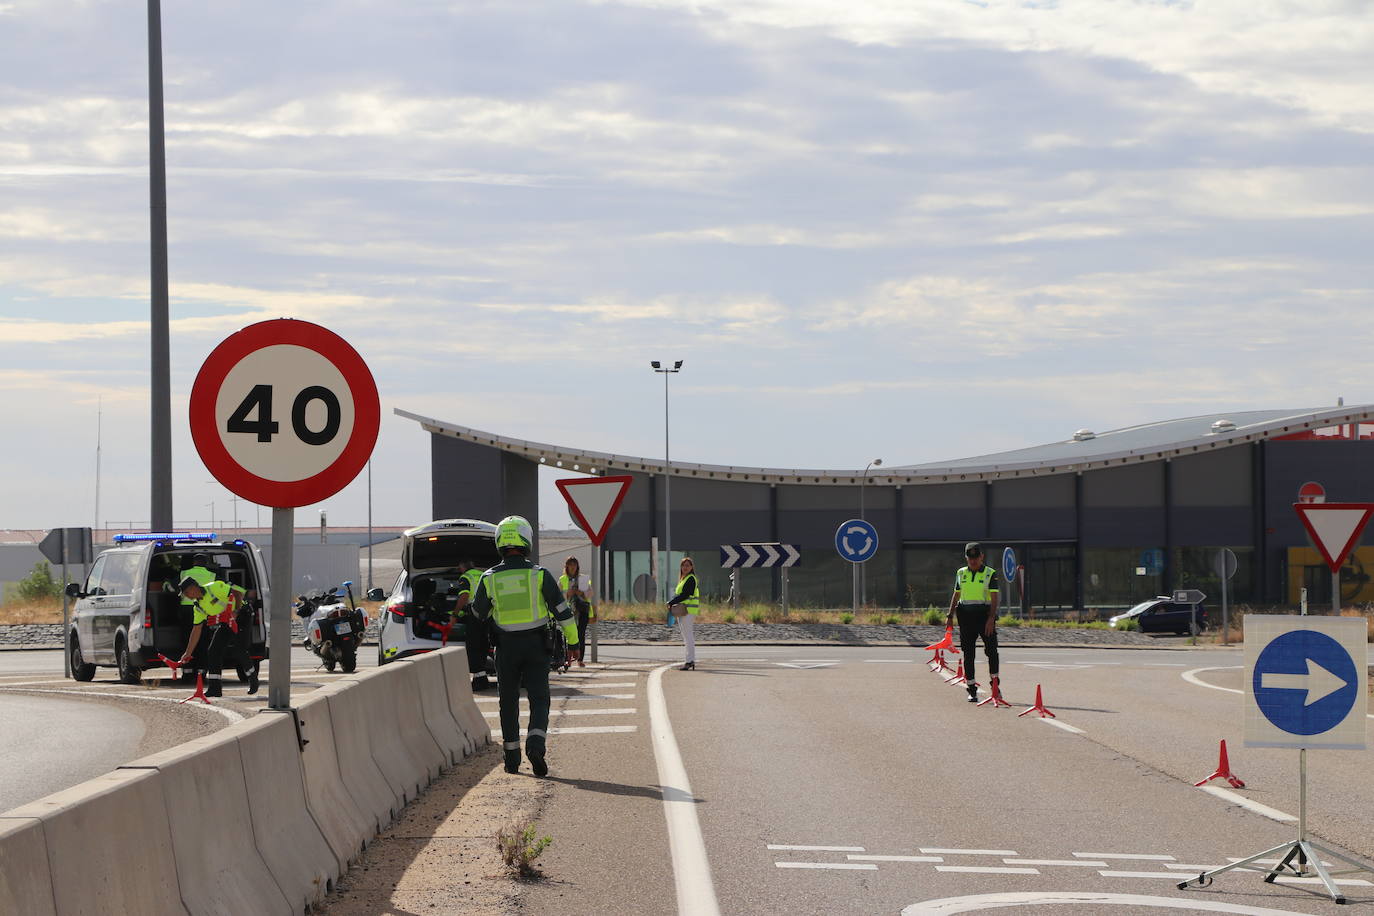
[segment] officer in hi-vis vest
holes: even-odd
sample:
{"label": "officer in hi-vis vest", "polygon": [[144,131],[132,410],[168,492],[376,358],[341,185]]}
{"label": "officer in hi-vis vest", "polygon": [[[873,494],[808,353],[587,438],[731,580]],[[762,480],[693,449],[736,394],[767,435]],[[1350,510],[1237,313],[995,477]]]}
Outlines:
{"label": "officer in hi-vis vest", "polygon": [[489,644],[488,621],[476,618],[470,606],[483,572],[475,567],[471,559],[465,557],[458,562],[459,577],[458,592],[454,612],[455,617],[464,623],[464,642],[471,678],[471,686],[474,691],[486,690],[490,688],[486,665]]}
{"label": "officer in hi-vis vest", "polygon": [[498,524],[495,543],[503,562],[483,573],[471,605],[478,619],[493,618],[497,634],[497,673],[505,771],[518,773],[520,760],[519,721],[519,698],[522,681],[526,689],[531,711],[525,749],[535,776],[547,776],[546,742],[550,705],[549,676],[552,646],[549,619],[557,620],[567,642],[569,661],[578,642],[576,622],[554,577],[529,559],[534,535],[530,523],[520,516],[508,516]]}
{"label": "officer in hi-vis vest", "polygon": [[237,608],[244,598],[245,590],[215,578],[214,574],[203,567],[194,567],[185,571],[180,586],[181,595],[192,600],[193,627],[180,664],[195,659],[196,672],[204,676],[206,697],[222,697],[222,670],[224,657],[234,636],[233,622]]}
{"label": "officer in hi-vis vest", "polygon": [[965,545],[966,566],[959,569],[956,575],[955,588],[946,622],[949,627],[957,616],[960,632],[960,647],[963,654],[963,666],[970,702],[978,702],[978,686],[975,679],[975,655],[978,637],[982,637],[987,658],[990,678],[996,684],[999,680],[999,660],[996,632],[996,623],[999,595],[996,571],[986,566],[980,545],[974,541]]}

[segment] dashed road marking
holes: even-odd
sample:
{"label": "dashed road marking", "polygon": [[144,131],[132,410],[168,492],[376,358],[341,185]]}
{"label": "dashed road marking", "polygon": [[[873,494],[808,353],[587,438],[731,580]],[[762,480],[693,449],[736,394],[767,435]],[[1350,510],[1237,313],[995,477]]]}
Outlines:
{"label": "dashed road marking", "polygon": [[[551,727],[547,730],[549,735],[574,735],[624,733],[630,733],[638,731],[638,726],[601,726]],[[502,731],[498,727],[492,729],[492,736],[499,739]],[[521,728],[520,733],[523,738],[527,733],[527,729]]]}
{"label": "dashed road marking", "polygon": [[985,866],[970,866],[936,865],[936,870],[941,872],[995,874],[1041,874],[1038,869],[1031,867]]}
{"label": "dashed road marking", "polygon": [[1115,905],[1236,914],[1243,916],[1303,916],[1293,911],[1273,909],[1208,900],[1197,896],[1185,898],[1129,894],[1106,894],[1099,892],[1010,892],[961,896],[913,903],[901,909],[901,916],[947,916],[988,909],[1011,909],[1042,905],[1093,906]]}
{"label": "dashed road marking", "polygon": [[1137,861],[1157,861],[1161,862],[1176,861],[1176,857],[1171,855],[1153,854],[1114,854],[1073,852],[1073,856],[1080,859],[1132,860]]}
{"label": "dashed road marking", "polygon": [[1015,857],[1019,855],[1016,851],[1010,850],[976,849],[942,848],[928,848],[922,847],[918,849],[922,854],[943,855],[979,855],[1006,856]]}
{"label": "dashed road marking", "polygon": [[783,861],[785,862],[775,862],[775,867],[789,869],[819,869],[842,870],[876,870],[877,866],[873,864],[855,863],[834,863],[800,862]]}
{"label": "dashed road marking", "polygon": [[1237,805],[1259,815],[1281,822],[1294,822],[1298,819],[1291,815],[1260,803],[1231,791],[1217,786],[1200,786],[1201,790],[1226,801]]}
{"label": "dashed road marking", "polygon": [[1106,867],[1106,861],[1080,860],[1004,858],[1003,862],[1008,865],[1041,866],[1097,867]]}
{"label": "dashed road marking", "polygon": [[[563,701],[617,700],[628,700],[636,698],[637,694],[574,694],[570,695],[556,695],[551,698]],[[484,697],[475,698],[476,703],[499,703],[499,697]],[[522,704],[528,703],[528,699],[523,696],[519,699]]]}
{"label": "dashed road marking", "polygon": [[859,855],[851,854],[846,856],[847,859],[859,861],[890,862],[940,863],[944,861],[943,857],[937,856],[884,855]]}
{"label": "dashed road marking", "polygon": [[794,845],[770,844],[765,848],[776,851],[818,851],[841,852],[853,852],[862,853],[866,849],[861,846],[837,846],[815,845]]}
{"label": "dashed road marking", "polygon": [[[555,719],[562,716],[623,715],[637,714],[638,710],[634,708],[616,708],[614,709],[572,709],[552,711],[550,716]],[[489,718],[499,718],[500,712],[483,712],[483,716]]]}
{"label": "dashed road marking", "polygon": [[1049,718],[1039,717],[1038,720],[1048,725],[1056,727],[1074,734],[1085,734],[1084,730],[1058,720]]}

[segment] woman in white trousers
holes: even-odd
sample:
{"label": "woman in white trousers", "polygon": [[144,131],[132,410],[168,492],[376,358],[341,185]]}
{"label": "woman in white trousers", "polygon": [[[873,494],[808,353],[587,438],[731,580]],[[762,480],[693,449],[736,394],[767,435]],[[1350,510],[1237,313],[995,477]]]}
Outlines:
{"label": "woman in white trousers", "polygon": [[679,670],[695,670],[694,620],[699,609],[700,597],[692,559],[685,556],[680,564],[680,578],[675,595],[668,603],[669,613],[676,613],[681,626],[685,650],[685,661]]}

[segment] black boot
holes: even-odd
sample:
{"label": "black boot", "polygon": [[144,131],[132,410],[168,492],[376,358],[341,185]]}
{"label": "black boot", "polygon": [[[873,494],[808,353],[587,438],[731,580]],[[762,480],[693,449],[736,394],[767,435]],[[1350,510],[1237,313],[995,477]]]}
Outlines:
{"label": "black boot", "polygon": [[530,761],[534,775],[538,777],[545,777],[549,771],[545,757],[545,745],[542,738],[533,738],[527,741],[526,754]]}
{"label": "black boot", "polygon": [[521,758],[519,749],[508,749],[504,751],[504,766],[505,772],[513,774],[519,772],[519,766]]}
{"label": "black boot", "polygon": [[973,703],[978,702],[978,684],[975,682],[968,682],[966,689],[968,693],[968,702]]}
{"label": "black boot", "polygon": [[212,698],[218,698],[222,697],[222,680],[219,678],[208,678],[206,684],[206,696]]}
{"label": "black boot", "polygon": [[248,682],[249,686],[247,692],[250,695],[257,694],[260,684],[258,666],[254,665],[249,671],[249,675]]}
{"label": "black boot", "polygon": [[472,690],[477,691],[489,690],[491,686],[487,675],[482,674],[472,678],[471,684]]}

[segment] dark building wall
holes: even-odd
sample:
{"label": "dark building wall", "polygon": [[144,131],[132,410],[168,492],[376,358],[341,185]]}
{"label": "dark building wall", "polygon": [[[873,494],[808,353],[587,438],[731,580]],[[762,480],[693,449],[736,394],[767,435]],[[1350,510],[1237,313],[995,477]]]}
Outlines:
{"label": "dark building wall", "polygon": [[1164,547],[1166,537],[1164,511],[1164,462],[1149,462],[1124,467],[1085,472],[1082,476],[1083,496],[1083,544],[1090,547],[1127,548]]}
{"label": "dark building wall", "polygon": [[905,538],[912,540],[940,540],[963,541],[986,538],[985,502],[987,487],[983,482],[968,483],[907,486],[903,488],[903,510],[902,527]]}
{"label": "dark building wall", "polygon": [[456,518],[471,518],[495,523],[507,515],[520,515],[529,520],[537,535],[539,524],[538,501],[538,463],[504,451],[438,434],[431,434],[432,486],[433,519]]}
{"label": "dark building wall", "polygon": [[1253,494],[1251,475],[1253,459],[1249,448],[1233,447],[1215,451],[1173,459],[1171,498],[1172,512],[1171,533],[1174,546],[1252,546],[1254,537]]}
{"label": "dark building wall", "polygon": [[[672,538],[674,549],[698,549],[719,544],[746,541],[766,541],[771,539],[770,487],[766,484],[719,481],[675,477],[670,485]],[[606,545],[614,549],[646,550],[652,536],[662,537],[664,525],[663,480],[661,476],[634,474],[634,481]]]}
{"label": "dark building wall", "polygon": [[987,537],[991,539],[1027,540],[1072,538],[1076,536],[1075,481],[1073,473],[1040,478],[1016,479],[992,482],[988,494],[991,525]]}

